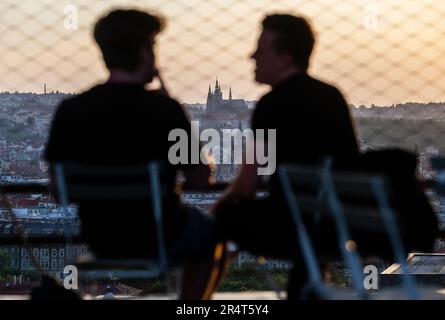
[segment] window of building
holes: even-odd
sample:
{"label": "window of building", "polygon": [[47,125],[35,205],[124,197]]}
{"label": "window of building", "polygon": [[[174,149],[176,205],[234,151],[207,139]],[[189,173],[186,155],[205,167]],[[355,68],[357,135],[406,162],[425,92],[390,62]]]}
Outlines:
{"label": "window of building", "polygon": [[67,257],[75,257],[76,255],[76,248],[74,247],[70,247],[68,248],[67,249]]}
{"label": "window of building", "polygon": [[44,270],[48,270],[49,268],[49,261],[47,260],[42,260],[40,264],[43,269]]}

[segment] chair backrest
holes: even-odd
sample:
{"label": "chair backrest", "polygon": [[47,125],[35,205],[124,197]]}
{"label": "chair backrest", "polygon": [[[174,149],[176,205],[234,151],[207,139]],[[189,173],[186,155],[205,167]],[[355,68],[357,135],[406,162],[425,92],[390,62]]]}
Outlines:
{"label": "chair backrest", "polygon": [[[124,165],[126,166],[107,165],[101,166],[76,163],[53,163],[52,166],[56,189],[60,204],[65,208],[71,203],[80,203],[84,201],[92,201],[135,200],[147,200],[151,201],[152,207],[152,213],[154,217],[158,252],[159,258],[159,268],[147,274],[154,276],[159,276],[167,274],[168,263],[162,217],[162,210],[163,189],[160,180],[161,172],[164,167],[160,162],[150,162],[145,165],[134,166]],[[118,264],[122,265],[123,260],[107,260],[99,263],[99,265],[108,264]],[[130,265],[141,264],[141,260],[126,260]],[[152,261],[147,261],[146,266],[152,265]],[[125,273],[120,272],[121,276],[125,276]],[[69,243],[69,234],[67,238]]]}
{"label": "chair backrest", "polygon": [[[334,185],[335,193],[341,202],[343,213],[347,219],[348,225],[355,230],[365,229],[366,230],[372,229],[376,231],[384,231],[384,226],[371,181],[374,179],[380,179],[384,185],[385,190],[389,193],[390,189],[384,177],[365,173],[354,173],[340,172],[334,173],[329,171]],[[326,183],[323,168],[319,167],[286,165],[282,167],[286,173],[294,191],[294,195],[302,212],[307,219],[312,219],[316,222],[325,216],[332,217],[332,212],[325,198],[329,195]]]}
{"label": "chair backrest", "polygon": [[[430,159],[431,163],[431,167],[435,172],[435,177],[434,181],[431,185],[432,190],[439,196],[441,205],[440,212],[441,216],[445,215],[445,205],[444,207],[445,201],[445,156],[435,156]],[[439,231],[443,237],[445,230],[445,223],[443,220],[439,220]]]}
{"label": "chair backrest", "polygon": [[[126,166],[108,166],[88,165],[77,163],[54,163],[54,174],[58,188],[62,187],[63,181],[65,186],[67,201],[76,203],[88,200],[117,200],[122,199],[126,200],[147,199],[151,199],[152,195],[152,186],[150,182],[150,165]],[[62,202],[63,200],[63,191],[57,190]],[[58,179],[64,179],[60,182]]]}
{"label": "chair backrest", "polygon": [[[351,268],[351,274],[358,294],[362,297],[366,297],[362,282],[362,268],[355,245],[351,236],[350,230],[373,232],[377,234],[387,233],[395,258],[405,270],[404,284],[411,298],[417,297],[413,280],[406,267],[403,246],[395,212],[391,207],[389,199],[390,191],[389,185],[384,176],[355,172],[334,172],[330,167],[330,161],[327,161],[323,167],[313,167],[293,165],[284,165],[279,168],[279,177],[298,231],[306,221],[318,222],[326,215],[332,218],[335,224],[339,249],[344,259]],[[303,232],[302,235],[298,234],[301,249],[306,259],[313,260],[311,263],[306,262],[313,287],[321,292],[327,292],[322,288],[321,277],[321,272],[314,269],[314,265],[317,260],[314,247],[310,243],[310,238],[302,239],[307,232]]]}

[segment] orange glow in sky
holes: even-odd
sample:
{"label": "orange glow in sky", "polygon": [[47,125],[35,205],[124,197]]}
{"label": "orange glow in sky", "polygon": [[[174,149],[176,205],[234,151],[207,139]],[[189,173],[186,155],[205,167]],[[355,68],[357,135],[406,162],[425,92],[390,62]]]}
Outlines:
{"label": "orange glow in sky", "polygon": [[273,1],[259,0],[155,0],[151,1],[71,0],[64,2],[52,0],[2,0],[0,6],[0,33],[1,37],[0,58],[0,90],[42,92],[43,83],[47,83],[50,90],[81,91],[106,78],[106,72],[91,36],[91,30],[95,19],[114,6],[131,6],[159,12],[167,19],[167,29],[159,36],[157,51],[160,68],[170,90],[180,101],[190,103],[205,101],[209,83],[213,84],[217,75],[222,85],[223,92],[226,98],[231,85],[234,97],[255,100],[268,88],[257,85],[253,80],[253,63],[248,57],[254,49],[262,17],[269,12],[285,12],[304,15],[312,22],[318,41],[312,61],[310,73],[340,87],[350,102],[356,104],[389,104],[413,101],[445,101],[445,2],[436,0],[277,0]]}

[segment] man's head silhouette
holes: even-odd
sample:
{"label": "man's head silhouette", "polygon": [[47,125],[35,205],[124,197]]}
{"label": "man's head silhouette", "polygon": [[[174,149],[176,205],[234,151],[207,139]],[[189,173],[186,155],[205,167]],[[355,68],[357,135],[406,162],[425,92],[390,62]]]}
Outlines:
{"label": "man's head silhouette", "polygon": [[145,84],[151,82],[156,74],[155,59],[153,48],[155,41],[155,37],[163,28],[163,22],[160,18],[145,12],[134,10],[119,10],[112,11],[98,21],[95,26],[94,31],[94,37],[100,48],[106,65],[111,74],[110,81],[117,77],[119,82],[131,82]]}
{"label": "man's head silhouette", "polygon": [[313,33],[309,24],[304,18],[283,14],[274,14],[266,17],[262,22],[263,30],[258,41],[258,47],[251,57],[256,63],[255,76],[255,80],[259,82],[275,86],[292,75],[299,72],[304,72],[308,69],[310,57],[314,46],[315,40]]}

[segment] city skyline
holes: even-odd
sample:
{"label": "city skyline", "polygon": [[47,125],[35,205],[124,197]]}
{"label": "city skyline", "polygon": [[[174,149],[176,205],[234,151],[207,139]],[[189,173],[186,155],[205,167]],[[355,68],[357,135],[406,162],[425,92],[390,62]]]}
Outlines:
{"label": "city skyline", "polygon": [[[445,105],[445,100],[443,101],[421,101],[409,101],[398,103],[394,103],[383,105],[379,105],[371,102],[365,105],[361,105],[349,103],[352,106],[356,108],[365,107],[371,108],[376,107],[389,107],[387,108],[398,106],[409,105],[413,104],[418,105],[427,105],[432,104]],[[20,95],[23,94],[25,95],[30,94],[39,96],[42,95],[76,95],[82,92],[66,92],[55,89],[56,90],[49,90],[45,93],[43,90],[39,92],[27,91],[21,91],[17,90],[12,92],[7,90],[3,91],[0,90],[0,95],[5,94],[16,94]],[[181,101],[182,104],[190,106],[199,105],[205,108],[206,104],[206,100],[192,102],[188,101]],[[223,92],[223,97],[229,97],[230,87],[226,93]],[[259,100],[244,100],[249,103],[257,103]],[[202,96],[207,97],[207,94]],[[249,105],[249,110],[251,107]]]}

